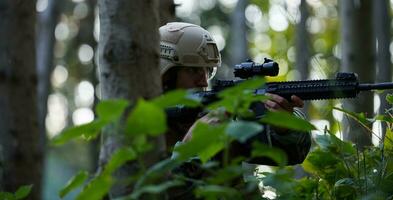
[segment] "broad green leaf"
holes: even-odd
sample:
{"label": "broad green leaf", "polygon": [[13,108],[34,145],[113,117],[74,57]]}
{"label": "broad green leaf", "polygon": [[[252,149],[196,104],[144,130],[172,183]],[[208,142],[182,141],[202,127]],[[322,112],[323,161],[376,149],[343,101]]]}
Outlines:
{"label": "broad green leaf", "polygon": [[262,179],[263,185],[268,186],[275,188],[278,193],[291,193],[293,194],[295,188],[295,184],[294,177],[293,179],[294,174],[293,170],[285,169],[282,168],[273,173],[268,172],[262,173],[264,176]]}
{"label": "broad green leaf", "polygon": [[232,98],[235,97],[244,95],[246,93],[253,93],[255,89],[260,88],[262,88],[265,82],[266,81],[262,78],[258,77],[243,82],[233,87],[228,88],[224,90],[219,93],[219,97],[225,98],[226,97]]}
{"label": "broad green leaf", "polygon": [[177,160],[169,158],[168,158],[156,163],[151,167],[140,177],[139,178],[134,187],[134,189],[135,189],[139,190],[146,182],[150,183],[149,181],[153,180],[160,179],[164,176],[166,176],[165,174],[170,171],[172,171],[175,167],[179,166],[181,162],[178,162]]}
{"label": "broad green leaf", "polygon": [[365,114],[363,113],[357,113],[345,110],[341,108],[335,107],[332,108],[335,110],[336,110],[340,111],[356,120],[360,123],[364,125],[365,126],[369,124],[374,122],[374,119],[372,119],[366,118]]}
{"label": "broad green leaf", "polygon": [[260,157],[265,157],[269,158],[275,162],[278,165],[282,167],[286,165],[288,161],[287,162],[287,157],[286,153],[282,150],[278,148],[274,147],[270,147],[264,144],[258,143],[259,142],[254,142],[253,145],[253,149],[251,154],[253,158]]}
{"label": "broad green leaf", "polygon": [[80,172],[71,178],[66,185],[59,193],[60,198],[62,198],[66,195],[71,191],[76,188],[82,185],[88,177],[88,172],[84,171],[80,171]]}
{"label": "broad green leaf", "polygon": [[386,175],[383,179],[381,184],[380,185],[380,189],[385,192],[388,193],[392,194],[393,192],[393,186],[392,188],[393,182],[393,172],[391,173]]}
{"label": "broad green leaf", "polygon": [[333,134],[332,135],[329,131],[329,134],[321,135],[317,135],[315,139],[316,142],[321,149],[325,151],[329,151],[335,154],[352,155],[356,153],[356,150],[353,144],[348,142],[343,141],[338,138]]}
{"label": "broad green leaf", "polygon": [[237,98],[224,98],[212,103],[206,107],[210,110],[213,110],[224,107],[223,108],[230,113],[235,113],[236,108],[238,107],[240,102],[239,101]]}
{"label": "broad green leaf", "polygon": [[196,99],[192,98],[192,94],[191,96],[187,91],[183,90],[175,90],[166,93],[152,100],[151,103],[152,103],[159,107],[164,109],[170,107],[172,107],[178,105],[183,105],[189,107],[193,107],[200,106],[200,102]]}
{"label": "broad green leaf", "polygon": [[33,186],[34,185],[27,185],[19,187],[17,191],[15,193],[15,200],[18,200],[26,198],[29,194],[30,193]]}
{"label": "broad green leaf", "polygon": [[316,130],[315,126],[305,120],[295,116],[293,114],[285,112],[267,112],[265,116],[262,117],[260,121],[264,123],[283,128],[294,130],[307,132],[312,130]]}
{"label": "broad green leaf", "polygon": [[237,190],[233,188],[219,185],[208,185],[204,186],[199,186],[195,191],[196,197],[206,199],[243,199],[240,197],[242,197],[241,193]]}
{"label": "broad green leaf", "polygon": [[240,113],[246,113],[249,109],[251,103],[256,101],[260,101],[267,98],[263,95],[255,95],[254,92],[256,88],[261,88],[264,83],[264,79],[260,78],[254,78],[256,79],[251,79],[243,82],[235,86],[226,89],[218,93],[220,100],[213,103],[208,106],[208,109],[213,110],[218,108],[223,107],[230,113],[233,113],[237,115]]}
{"label": "broad green leaf", "polygon": [[301,164],[305,171],[314,175],[320,177],[332,185],[338,180],[336,179],[344,178],[348,176],[348,172],[344,166],[342,159],[329,152],[324,151],[318,148],[317,149],[309,153],[305,161]]}
{"label": "broad green leaf", "polygon": [[174,150],[177,159],[182,160],[186,160],[190,158],[198,155],[202,162],[204,163],[218,152],[224,147],[225,141],[224,142],[225,136],[224,132],[226,127],[225,125],[210,125],[203,123],[198,123],[193,130],[193,134],[192,138],[189,142],[176,146]]}
{"label": "broad green leaf", "polygon": [[152,103],[144,101],[145,100],[140,99],[136,106],[130,114],[127,119],[126,129],[126,133],[131,135],[142,134],[146,134],[155,136],[161,134],[165,132],[167,128],[166,122],[166,118],[164,110]]}
{"label": "broad green leaf", "polygon": [[111,174],[125,163],[128,161],[134,160],[137,156],[133,149],[129,148],[121,148],[116,151],[105,166],[104,171],[90,182],[77,197],[77,200],[82,200],[86,199],[93,200],[98,200],[103,198],[108,192],[114,182],[111,177]]}
{"label": "broad green leaf", "polygon": [[113,184],[113,180],[112,180],[111,176],[109,176],[99,175],[88,184],[83,190],[76,198],[76,200],[100,200],[104,198],[104,197],[108,192]]}
{"label": "broad green leaf", "polygon": [[7,192],[0,192],[0,199],[3,200],[15,200],[15,198],[14,194]]}
{"label": "broad green leaf", "polygon": [[134,135],[136,136],[132,137],[131,145],[134,149],[136,152],[141,153],[146,152],[152,149],[154,144],[154,143],[148,141],[148,139],[147,135]]}
{"label": "broad green leaf", "polygon": [[387,94],[386,99],[386,100],[389,104],[393,104],[393,94]]}
{"label": "broad green leaf", "polygon": [[257,134],[263,130],[263,126],[257,123],[249,121],[234,121],[230,123],[229,124],[226,130],[226,133],[234,138],[240,142],[243,143],[248,139]]}
{"label": "broad green leaf", "polygon": [[389,151],[392,152],[393,152],[393,133],[391,129],[387,128],[386,131],[384,141],[384,148]]}
{"label": "broad green leaf", "polygon": [[98,135],[101,129],[108,123],[102,120],[98,119],[89,123],[78,126],[72,127],[68,129],[67,129],[58,135],[54,137],[51,141],[52,144],[56,145],[60,145],[65,143],[73,139],[77,138],[81,136],[85,136],[89,138],[93,138]]}
{"label": "broad green leaf", "polygon": [[319,183],[319,179],[317,179],[309,177],[304,177],[297,181],[298,183],[298,184],[295,189],[295,194],[299,194],[306,198],[302,198],[304,199],[313,199],[315,196],[314,192],[318,189]]}
{"label": "broad green leaf", "polygon": [[350,178],[345,178],[337,181],[334,185],[334,193],[336,198],[339,199],[355,199],[356,195],[357,187],[354,181]]}
{"label": "broad green leaf", "polygon": [[174,187],[179,186],[185,184],[181,181],[177,180],[172,180],[174,181],[167,181],[157,185],[148,185],[141,188],[133,192],[131,196],[131,199],[139,199],[140,195],[147,193],[154,194],[158,194],[172,187]]}
{"label": "broad green leaf", "polygon": [[114,171],[120,167],[125,163],[128,161],[134,160],[137,156],[137,155],[133,149],[131,148],[125,148],[118,149],[112,156],[109,161],[105,166],[103,173],[104,174],[110,176]]}
{"label": "broad green leaf", "polygon": [[115,100],[108,100],[102,101],[97,104],[96,110],[98,117],[102,120],[112,122],[118,120],[121,116],[126,108],[129,106],[129,102],[127,100],[121,99],[117,99]]}
{"label": "broad green leaf", "polygon": [[197,154],[200,159],[201,159],[202,163],[205,163],[211,158],[224,148],[225,145],[224,142],[219,141],[219,142],[209,144],[209,145],[205,147],[205,149],[201,151]]}
{"label": "broad green leaf", "polygon": [[236,164],[238,165],[230,165],[227,167],[219,169],[215,172],[214,176],[209,177],[208,182],[209,183],[217,185],[225,184],[242,176],[245,172],[245,170],[243,169],[241,164]]}
{"label": "broad green leaf", "polygon": [[382,121],[390,123],[393,123],[393,118],[389,116],[383,115],[378,115],[374,117],[376,121],[377,120]]}
{"label": "broad green leaf", "polygon": [[315,173],[315,174],[326,169],[330,169],[334,170],[338,162],[339,163],[340,162],[334,155],[329,152],[322,151],[321,149],[317,149],[309,153],[306,159],[302,164],[303,168],[308,172],[311,173]]}

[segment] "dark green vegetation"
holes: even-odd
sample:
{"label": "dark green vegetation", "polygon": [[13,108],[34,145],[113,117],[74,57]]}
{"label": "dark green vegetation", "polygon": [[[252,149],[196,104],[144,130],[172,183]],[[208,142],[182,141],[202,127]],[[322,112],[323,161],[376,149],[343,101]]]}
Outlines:
{"label": "dark green vegetation", "polygon": [[[240,162],[245,158],[228,158],[228,147],[232,141],[243,142],[264,128],[256,122],[237,120],[230,120],[234,116],[246,116],[250,115],[248,108],[251,102],[265,98],[252,95],[247,89],[259,87],[263,83],[263,79],[253,79],[219,93],[222,99],[206,108],[214,110],[213,114],[221,118],[222,122],[216,125],[199,124],[195,129],[193,139],[189,142],[175,147],[172,158],[165,159],[148,169],[140,165],[138,173],[129,178],[129,182],[134,188],[133,192],[123,199],[138,199],[144,197],[155,199],[163,199],[162,195],[171,188],[182,185],[188,180],[195,184],[194,195],[206,199],[254,199],[269,198],[267,194],[274,191],[276,199],[391,199],[393,194],[392,183],[393,185],[393,133],[390,126],[393,121],[389,111],[384,115],[377,116],[372,119],[365,118],[363,114],[352,113],[340,110],[365,125],[379,119],[388,124],[388,131],[378,147],[367,147],[361,150],[351,143],[342,141],[326,129],[324,134],[316,136],[314,147],[302,165],[308,175],[299,179],[294,178],[294,168],[286,166],[286,155],[280,150],[256,143],[253,146],[252,156],[266,156],[275,161],[277,165],[272,172],[258,172],[256,176],[249,178],[247,182],[242,181],[245,171]],[[82,187],[82,191],[78,194],[77,199],[101,199],[105,196],[116,181],[112,176],[113,172],[125,163],[130,161],[142,163],[143,153],[153,148],[149,143],[149,138],[165,133],[166,128],[165,107],[181,104],[189,106],[198,106],[200,102],[187,98],[186,91],[175,91],[149,101],[128,102],[124,100],[103,101],[99,103],[96,110],[98,117],[93,122],[66,130],[51,142],[55,144],[62,144],[70,140],[79,138],[90,139],[97,137],[100,133],[100,129],[109,125],[123,127],[126,131],[126,138],[130,141],[131,145],[118,150],[99,174],[89,174],[83,171],[74,176],[64,188],[59,192],[60,197],[65,197],[69,191]],[[206,175],[199,179],[188,178],[181,175],[167,176],[171,171],[183,163],[197,156],[202,161],[201,166]],[[273,125],[309,131],[315,128],[306,121],[293,120],[292,116],[280,114],[268,115],[262,119],[268,124],[274,118],[280,117],[280,122]],[[222,167],[210,159],[219,152],[223,153]],[[221,110],[229,110],[232,116],[225,116]],[[392,96],[388,96],[387,101],[392,104]]]}

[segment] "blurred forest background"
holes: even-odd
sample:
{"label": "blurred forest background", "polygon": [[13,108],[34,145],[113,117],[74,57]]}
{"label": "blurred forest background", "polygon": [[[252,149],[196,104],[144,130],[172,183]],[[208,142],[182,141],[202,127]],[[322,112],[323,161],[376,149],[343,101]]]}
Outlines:
{"label": "blurred forest background", "polygon": [[[100,84],[97,77],[97,46],[99,41],[100,23],[97,0],[39,0],[28,3],[13,3],[3,0],[0,4],[0,161],[8,158],[2,154],[17,146],[16,136],[11,136],[5,130],[14,123],[10,119],[17,119],[16,124],[29,121],[31,117],[13,118],[17,115],[37,115],[40,135],[24,136],[24,140],[36,142],[18,153],[37,151],[35,159],[42,160],[42,199],[58,199],[58,192],[77,171],[84,169],[94,173],[98,166],[99,140],[90,143],[80,140],[54,147],[46,142],[70,126],[79,125],[90,122],[95,119],[94,106],[100,98]],[[161,14],[161,23],[169,21],[182,21],[198,24],[210,31],[217,42],[223,58],[223,65],[215,76],[220,79],[234,79],[231,69],[234,65],[250,58],[257,62],[263,62],[263,58],[270,58],[279,63],[280,71],[278,77],[268,77],[269,81],[317,79],[334,78],[335,73],[341,71],[358,73],[361,82],[380,82],[391,81],[392,77],[391,69],[393,48],[391,31],[393,27],[390,14],[393,7],[393,1],[385,0],[204,0],[182,0],[168,1],[160,0],[170,4],[169,8],[176,12],[164,20]],[[338,122],[350,121],[340,112],[331,112],[331,106],[341,107],[356,112],[363,112],[369,115],[385,111],[384,94],[367,93],[355,99],[342,101],[336,100],[308,102],[304,110],[311,122],[321,130],[326,126],[341,138],[348,139],[361,144],[378,144],[384,128],[376,122],[371,128],[375,131],[376,136],[347,135],[346,127],[340,127]],[[7,88],[6,77],[13,71],[24,78],[16,80],[18,87],[26,88],[13,99],[7,97],[15,88]],[[18,108],[13,107],[12,102],[22,98],[29,98],[31,94],[37,95],[36,103],[27,104]],[[10,57],[16,58],[15,63],[36,62],[27,70],[23,68],[13,69],[8,66]],[[20,24],[10,16],[9,10],[20,9],[19,17],[30,18]],[[9,53],[7,44],[14,45],[18,51]],[[26,40],[13,42],[12,37],[22,36]],[[35,54],[29,50],[33,45],[36,50]],[[29,29],[36,30],[36,34],[28,33]],[[74,195],[70,194],[65,199],[73,199]],[[37,78],[32,81],[30,76],[35,74]],[[323,131],[317,131],[312,134],[319,134]],[[8,182],[3,178],[0,183]],[[27,12],[33,8],[35,12]],[[37,85],[38,91],[33,92]],[[22,130],[28,133],[32,130]],[[26,169],[28,174],[30,165]]]}

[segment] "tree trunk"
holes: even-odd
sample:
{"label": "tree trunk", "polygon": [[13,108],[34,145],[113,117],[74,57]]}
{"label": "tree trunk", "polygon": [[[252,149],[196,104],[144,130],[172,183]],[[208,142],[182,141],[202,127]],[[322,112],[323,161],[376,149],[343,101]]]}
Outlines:
{"label": "tree trunk", "polygon": [[[376,82],[391,82],[392,80],[391,57],[389,47],[391,42],[390,38],[391,34],[390,27],[391,22],[390,9],[390,2],[387,0],[380,0],[376,1],[373,1],[374,5],[374,23],[375,33],[377,44],[377,52],[376,56],[377,70]],[[386,109],[389,109],[389,105],[385,99],[388,92],[387,90],[379,95],[381,102],[379,110],[379,114],[384,114]],[[382,123],[382,136],[384,136],[386,131],[386,124]]]}
{"label": "tree trunk", "polygon": [[230,55],[231,53],[230,60],[230,67],[232,67],[236,64],[243,62],[247,59],[249,58],[248,50],[247,31],[245,12],[246,7],[248,4],[248,0],[239,0],[234,11],[231,16],[231,33],[230,48],[231,50]]}
{"label": "tree trunk", "polygon": [[172,22],[176,20],[175,11],[176,6],[173,1],[174,0],[159,0],[159,12],[160,22],[160,26],[162,26],[169,22]]}
{"label": "tree trunk", "polygon": [[[148,99],[157,96],[161,94],[161,82],[159,68],[159,57],[158,12],[158,2],[154,0],[99,0],[100,20],[99,65],[102,99],[124,98],[134,102],[139,98],[144,98]],[[118,148],[128,143],[123,138],[124,132],[119,128],[112,127],[104,130],[102,145],[100,156],[100,167],[104,164],[112,153]],[[145,165],[148,166],[159,160],[161,153],[165,152],[165,146],[164,135],[154,141],[156,149],[148,155],[144,156],[145,160]],[[118,174],[117,178],[121,177],[126,178],[133,174],[138,166],[132,165],[128,165],[121,169]],[[131,191],[131,188],[123,185],[113,187],[111,192],[113,196],[125,194]]]}
{"label": "tree trunk", "polygon": [[[308,6],[306,0],[301,0],[301,3],[299,8],[300,12],[300,20],[296,26],[296,67],[298,71],[299,71],[301,76],[300,79],[303,80],[307,80],[309,75],[309,71],[310,49],[310,35],[307,30],[307,25],[306,23],[309,16]],[[309,102],[305,102],[304,108],[303,109],[305,114],[309,113],[308,112]]]}
{"label": "tree trunk", "polygon": [[47,138],[46,131],[45,121],[47,113],[47,100],[51,89],[50,76],[53,70],[54,60],[55,28],[60,14],[59,9],[59,1],[53,0],[48,0],[48,5],[45,10],[38,14],[37,19],[38,19],[37,24],[36,47],[37,51],[36,55],[37,73],[38,80],[37,95],[38,100],[37,104],[38,112],[38,122],[40,135],[42,143],[43,151],[45,154],[46,150],[46,142]]}
{"label": "tree trunk", "polygon": [[37,95],[37,83],[35,51],[35,30],[36,20],[35,1],[28,1],[11,0],[7,1],[0,1],[0,37],[2,40],[0,44],[0,132],[1,143],[0,155],[2,171],[0,183],[2,190],[14,192],[21,185],[33,184],[33,190],[28,199],[41,199],[41,181],[43,153],[43,148],[38,126]]}
{"label": "tree trunk", "polygon": [[[85,0],[88,7],[88,12],[87,16],[79,21],[80,25],[79,31],[76,37],[73,42],[74,48],[77,49],[83,44],[87,44],[94,49],[94,54],[97,54],[97,43],[94,37],[94,24],[96,16],[95,10],[97,6],[97,0]],[[89,156],[91,160],[90,166],[92,171],[96,171],[98,167],[99,151],[99,137],[90,141],[89,146]],[[84,79],[90,80],[95,89],[98,84],[96,69],[91,72],[89,71],[88,74],[83,74],[88,76],[81,78]],[[95,63],[96,59],[94,59],[97,56],[94,56],[92,62],[86,64],[90,70],[90,66],[94,68],[97,63]],[[98,102],[98,99],[96,95],[94,97],[93,110]],[[78,63],[81,65],[83,63]]]}
{"label": "tree trunk", "polygon": [[38,87],[38,100],[39,126],[42,136],[46,137],[45,119],[47,112],[47,100],[50,90],[50,76],[53,69],[54,62],[54,51],[55,37],[54,33],[55,29],[58,19],[60,13],[58,9],[58,1],[54,0],[48,0],[48,5],[45,10],[38,14],[37,43],[37,57],[37,65]]}
{"label": "tree trunk", "polygon": [[[341,28],[342,62],[343,71],[358,73],[358,77],[361,82],[374,82],[375,78],[375,40],[373,36],[373,31],[372,20],[373,6],[371,0],[358,0],[356,1],[340,0],[341,18],[342,24]],[[352,141],[362,147],[366,145],[371,145],[371,133],[352,120],[344,120],[343,130],[344,138]],[[362,112],[369,116],[373,115],[373,93],[364,93],[352,100],[344,100],[344,109],[358,113]]]}
{"label": "tree trunk", "polygon": [[234,79],[233,68],[235,65],[245,61],[246,59],[250,58],[248,51],[247,30],[245,14],[245,9],[248,4],[248,0],[239,0],[237,3],[235,8],[230,17],[231,29],[230,28],[229,42],[226,48],[228,51],[229,56],[225,56],[221,55],[223,62],[228,64],[228,66],[224,65],[220,67],[215,78],[220,79]]}

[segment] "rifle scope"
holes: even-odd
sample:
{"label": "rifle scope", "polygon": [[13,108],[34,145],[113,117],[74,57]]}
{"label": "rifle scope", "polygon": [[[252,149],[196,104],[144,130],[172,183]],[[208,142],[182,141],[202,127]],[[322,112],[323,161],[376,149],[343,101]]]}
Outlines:
{"label": "rifle scope", "polygon": [[279,72],[279,67],[278,63],[273,61],[273,60],[265,58],[264,63],[260,64],[254,62],[250,59],[247,60],[247,61],[240,64],[235,65],[234,72],[235,77],[238,77],[244,79],[249,78],[255,76],[277,76]]}

